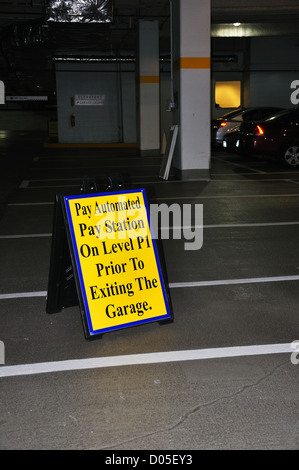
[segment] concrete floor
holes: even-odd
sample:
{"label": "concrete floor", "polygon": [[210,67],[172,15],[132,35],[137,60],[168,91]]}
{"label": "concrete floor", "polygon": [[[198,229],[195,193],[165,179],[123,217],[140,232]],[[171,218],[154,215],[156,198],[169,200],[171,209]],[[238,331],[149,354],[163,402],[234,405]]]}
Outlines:
{"label": "concrete floor", "polygon": [[[199,450],[299,449],[298,407],[299,373],[298,355],[291,347],[292,342],[299,339],[298,307],[299,258],[298,241],[299,219],[299,169],[291,171],[270,160],[249,158],[213,151],[210,182],[161,181],[158,177],[161,161],[160,157],[137,158],[134,149],[63,149],[42,147],[40,138],[22,134],[1,139],[0,238],[0,296],[1,340],[5,347],[5,364],[0,366],[0,403],[1,409],[0,448],[10,450],[98,449],[104,452],[152,450],[185,454]],[[164,251],[174,315],[173,323],[162,325],[155,322],[107,333],[95,341],[87,341],[84,336],[79,308],[75,306],[50,315],[45,312],[50,258],[54,195],[59,192],[69,194],[78,191],[81,175],[99,174],[110,169],[122,171],[136,188],[147,187],[154,189],[157,203],[203,204],[204,224],[202,249],[195,251],[184,251],[184,240],[163,240]]]}

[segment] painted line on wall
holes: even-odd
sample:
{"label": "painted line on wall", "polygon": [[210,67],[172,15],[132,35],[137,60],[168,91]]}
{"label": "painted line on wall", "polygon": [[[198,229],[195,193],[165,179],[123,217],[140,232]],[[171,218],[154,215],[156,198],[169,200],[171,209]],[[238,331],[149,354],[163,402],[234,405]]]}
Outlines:
{"label": "painted line on wall", "polygon": [[215,348],[175,351],[139,354],[93,358],[37,363],[8,366],[0,366],[0,377],[10,377],[39,374],[72,371],[113,367],[152,364],[171,363],[176,362],[225,358],[275,354],[283,354],[292,352],[291,343],[284,343],[280,344],[257,345],[249,346],[239,346],[220,348]]}
{"label": "painted line on wall", "polygon": [[141,76],[139,77],[139,81],[140,83],[149,84],[159,84],[160,80],[160,77],[158,76]]}
{"label": "painted line on wall", "polygon": [[179,70],[180,69],[210,69],[211,67],[211,58],[209,57],[180,57],[179,59],[174,62],[174,66],[173,67],[175,71]]}

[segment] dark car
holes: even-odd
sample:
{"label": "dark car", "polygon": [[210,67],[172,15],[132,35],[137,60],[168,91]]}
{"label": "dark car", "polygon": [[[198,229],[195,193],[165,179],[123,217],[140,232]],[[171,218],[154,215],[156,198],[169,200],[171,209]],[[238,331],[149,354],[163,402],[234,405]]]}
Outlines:
{"label": "dark car", "polygon": [[212,128],[211,137],[212,145],[221,146],[222,148],[224,138],[228,132],[232,132],[238,130],[243,123],[246,122],[258,121],[267,117],[274,114],[282,109],[281,107],[262,107],[240,108],[236,110],[222,116],[216,119],[212,120]]}
{"label": "dark car", "polygon": [[230,137],[226,141],[226,147],[234,146],[236,151],[241,154],[252,155],[259,155],[272,156],[277,158],[286,165],[292,167],[299,165],[299,106],[281,111],[266,119],[248,124],[243,124],[235,134],[231,133]]}
{"label": "dark car", "polygon": [[235,110],[234,110],[219,117],[211,120],[211,139],[212,145],[221,145],[221,142],[217,142],[216,137],[217,131],[222,127],[226,126],[228,120],[232,119],[235,115],[239,114],[243,109],[244,108],[239,108]]}

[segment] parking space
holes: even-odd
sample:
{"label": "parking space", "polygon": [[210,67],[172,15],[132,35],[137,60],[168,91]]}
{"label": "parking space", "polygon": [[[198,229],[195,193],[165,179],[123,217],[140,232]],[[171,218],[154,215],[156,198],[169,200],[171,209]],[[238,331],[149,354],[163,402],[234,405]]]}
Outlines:
{"label": "parking space", "polygon": [[[1,339],[5,346],[5,364],[0,366],[1,449],[95,449],[107,451],[135,450],[188,451],[222,449],[298,449],[298,404],[299,364],[291,344],[299,338],[298,309],[299,256],[298,247],[299,212],[299,169],[291,171],[268,159],[246,158],[213,150],[211,165],[211,181],[163,181],[158,179],[161,157],[138,158],[134,149],[55,149],[38,146],[33,139],[31,154],[9,188],[2,191],[2,216],[0,222],[0,287]],[[102,174],[110,171],[121,171],[132,188],[148,187],[152,203],[191,204],[192,215],[197,204],[203,204],[203,246],[198,250],[185,250],[184,239],[162,240],[174,314],[174,323],[162,325],[155,322],[105,334],[102,338],[91,342],[85,340],[78,306],[50,315],[46,313],[46,299],[49,271],[55,193],[71,194],[79,190],[80,178],[87,174]],[[21,145],[2,154],[7,173],[13,173],[13,159],[20,158]]]}

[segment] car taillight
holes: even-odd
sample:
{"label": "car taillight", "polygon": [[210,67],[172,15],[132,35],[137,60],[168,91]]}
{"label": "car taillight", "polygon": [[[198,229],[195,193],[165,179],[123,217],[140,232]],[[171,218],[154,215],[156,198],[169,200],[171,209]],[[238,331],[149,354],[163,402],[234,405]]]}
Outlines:
{"label": "car taillight", "polygon": [[228,124],[226,123],[228,122],[222,121],[220,125],[220,127],[224,127]]}
{"label": "car taillight", "polygon": [[264,133],[264,132],[263,128],[259,125],[257,125],[254,130],[253,133],[254,134],[259,135],[263,135]]}

